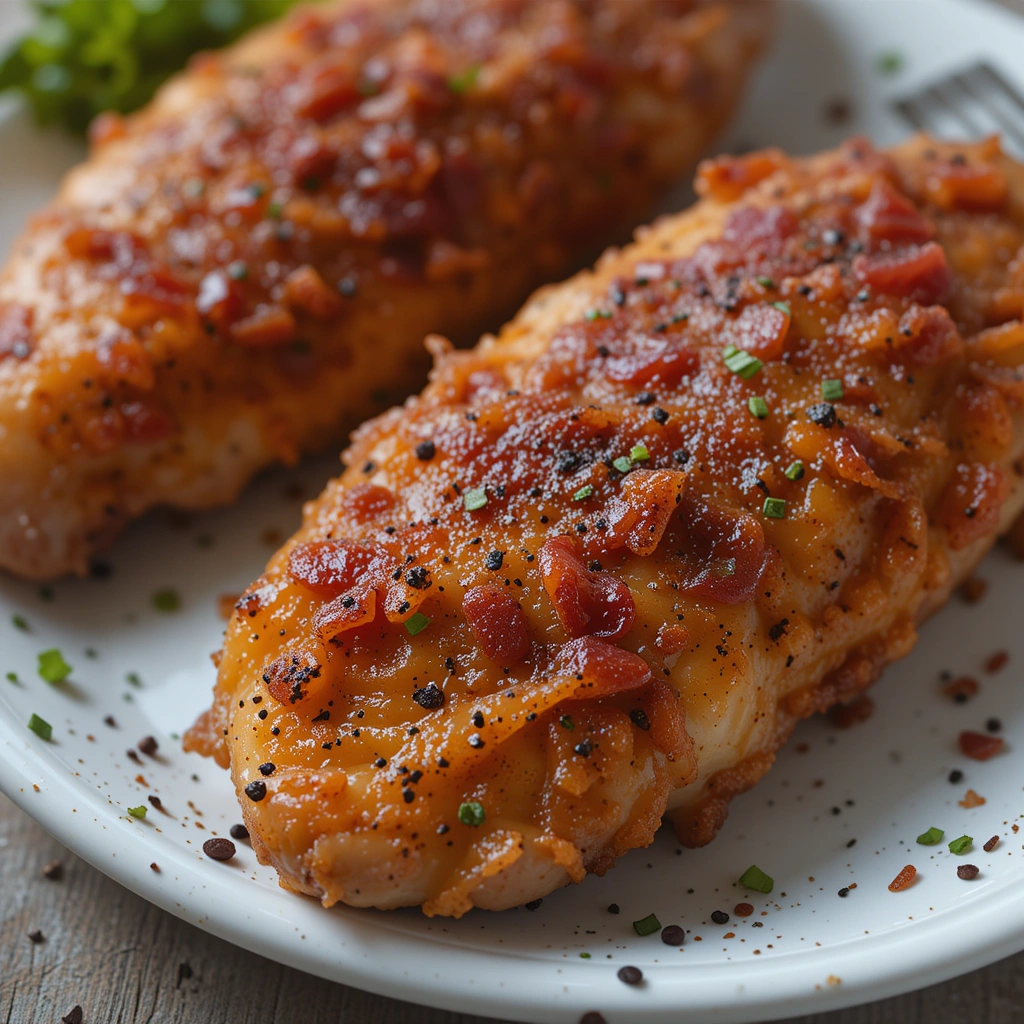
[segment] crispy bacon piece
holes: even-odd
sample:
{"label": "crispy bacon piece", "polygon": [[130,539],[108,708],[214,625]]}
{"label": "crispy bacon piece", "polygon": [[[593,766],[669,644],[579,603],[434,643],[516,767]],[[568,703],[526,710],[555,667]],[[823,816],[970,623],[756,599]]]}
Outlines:
{"label": "crispy bacon piece", "polygon": [[465,593],[462,605],[463,612],[483,650],[487,657],[503,665],[510,666],[516,664],[526,657],[530,647],[529,626],[527,618],[518,602],[504,590],[494,585],[473,587]]}
{"label": "crispy bacon piece", "polygon": [[858,255],[854,261],[853,270],[859,281],[878,292],[923,303],[938,303],[948,296],[952,281],[944,250],[937,243],[928,242],[920,246],[912,246],[893,252]]}

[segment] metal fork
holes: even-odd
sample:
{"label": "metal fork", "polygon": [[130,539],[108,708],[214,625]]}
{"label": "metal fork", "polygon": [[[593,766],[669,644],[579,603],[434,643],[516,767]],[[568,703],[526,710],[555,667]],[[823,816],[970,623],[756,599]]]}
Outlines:
{"label": "metal fork", "polygon": [[979,62],[963,70],[951,73],[911,94],[892,100],[891,106],[895,113],[916,129],[941,137],[975,138],[1000,132],[1006,145],[1024,156],[1024,99],[1018,89],[996,68],[988,62]]}

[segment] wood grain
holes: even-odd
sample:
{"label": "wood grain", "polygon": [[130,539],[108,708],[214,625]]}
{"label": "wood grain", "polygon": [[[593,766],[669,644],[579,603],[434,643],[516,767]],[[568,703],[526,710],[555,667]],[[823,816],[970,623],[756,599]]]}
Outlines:
{"label": "wood grain", "polygon": [[[484,1024],[484,1018],[427,1009],[317,979],[228,944],[152,906],[73,856],[0,794],[0,1021],[4,1024],[56,1024],[77,1004],[84,1008],[83,1024],[394,1024]],[[1024,958],[1023,954],[965,977],[909,995],[845,1011],[804,1017],[789,1024],[1018,1024],[1024,1013]],[[42,875],[43,866],[56,858],[63,863],[63,878],[51,881]],[[45,940],[34,944],[27,936],[39,928]]]}

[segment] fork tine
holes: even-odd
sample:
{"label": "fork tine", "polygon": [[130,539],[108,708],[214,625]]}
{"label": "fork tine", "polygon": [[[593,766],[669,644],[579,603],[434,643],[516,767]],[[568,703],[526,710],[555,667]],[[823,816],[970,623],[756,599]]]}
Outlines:
{"label": "fork tine", "polygon": [[986,65],[978,65],[964,73],[960,73],[954,76],[953,80],[957,82],[963,91],[986,110],[990,117],[997,122],[1004,135],[1009,137],[1020,147],[1024,150],[1024,129],[1019,122],[1012,118],[997,104],[988,101],[982,93],[971,80],[970,75],[980,73]]}
{"label": "fork tine", "polygon": [[941,83],[935,83],[926,90],[925,94],[933,103],[938,105],[962,124],[970,136],[980,136],[984,133],[981,127],[966,111],[963,104],[958,104],[948,94],[948,80]]}
{"label": "fork tine", "polygon": [[929,130],[928,126],[925,120],[921,115],[914,100],[909,98],[905,98],[894,102],[893,106],[916,130],[924,132]]}
{"label": "fork tine", "polygon": [[991,64],[985,62],[977,65],[974,69],[976,73],[984,78],[988,78],[1005,96],[1024,113],[1024,99],[1012,84],[1006,79],[1004,75]]}

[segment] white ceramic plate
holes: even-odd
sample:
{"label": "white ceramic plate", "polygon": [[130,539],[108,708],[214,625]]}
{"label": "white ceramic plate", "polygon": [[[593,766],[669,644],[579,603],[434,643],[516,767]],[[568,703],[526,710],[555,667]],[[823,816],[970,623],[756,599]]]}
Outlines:
{"label": "white ceramic plate", "polygon": [[[271,958],[338,981],[426,1004],[534,1022],[572,1022],[593,1008],[612,1022],[741,1022],[830,1009],[932,983],[1024,948],[1024,854],[1015,823],[1024,816],[1024,712],[1017,691],[1024,641],[1017,619],[1024,569],[997,552],[982,567],[991,587],[985,601],[969,607],[958,600],[925,628],[915,654],[890,670],[874,692],[878,710],[869,722],[844,732],[818,720],[804,724],[764,783],[736,802],[720,838],[702,851],[680,851],[666,829],[652,849],[631,853],[608,876],[553,894],[535,911],[473,912],[460,921],[429,920],[417,912],[324,911],[315,901],[283,892],[243,842],[230,865],[204,858],[201,843],[240,818],[227,776],[210,763],[181,753],[177,737],[205,705],[214,675],[207,656],[219,643],[218,595],[238,592],[259,572],[272,547],[298,524],[300,502],[284,491],[298,479],[312,496],[338,464],[332,459],[265,478],[237,508],[181,522],[157,514],[129,532],[110,557],[111,578],[61,582],[47,590],[0,578],[0,786],[59,840],[134,891],[192,923]],[[885,99],[979,56],[989,56],[1011,75],[1018,72],[1024,25],[998,9],[960,0],[803,2],[788,0],[776,54],[760,74],[732,140],[738,144],[777,144],[799,153],[831,145],[853,130],[892,143],[904,132],[886,111]],[[52,189],[75,147],[32,130],[25,117],[8,106],[0,126],[0,228],[7,237]],[[983,729],[990,716],[1001,719],[1009,750],[985,764],[964,761],[955,744],[960,729]],[[688,929],[683,951],[635,935],[630,922],[651,913]],[[915,837],[932,825],[977,840],[966,858],[916,845]],[[50,687],[35,672],[38,652],[57,646],[74,668],[68,683]],[[978,675],[981,693],[962,707],[941,696],[940,671]],[[753,861],[776,878],[773,896],[755,899],[734,882]],[[823,107],[837,97],[853,100],[854,118],[843,126],[825,123]],[[744,900],[755,904],[755,915],[717,926],[709,915]],[[916,886],[895,895],[886,886],[907,862],[921,872]],[[157,755],[135,764],[125,752],[150,733],[160,741]],[[159,613],[151,595],[168,586],[181,593],[180,611]],[[137,821],[125,812],[158,793],[166,810]],[[53,742],[44,743],[25,727],[32,712],[53,723]],[[646,983],[630,989],[615,978],[624,963],[642,967]],[[902,53],[903,70],[885,76],[875,68],[879,53]],[[1005,647],[1010,663],[996,674],[982,671],[986,656]],[[958,805],[969,785],[988,801],[970,811]],[[982,869],[974,882],[959,881],[955,866],[968,861]],[[991,854],[980,847],[993,834],[1001,839]],[[946,780],[956,766],[966,773],[959,785]],[[7,30],[18,9],[2,5]]]}

